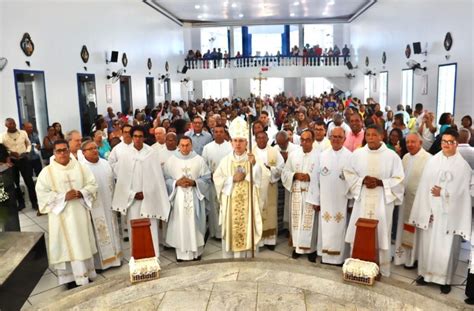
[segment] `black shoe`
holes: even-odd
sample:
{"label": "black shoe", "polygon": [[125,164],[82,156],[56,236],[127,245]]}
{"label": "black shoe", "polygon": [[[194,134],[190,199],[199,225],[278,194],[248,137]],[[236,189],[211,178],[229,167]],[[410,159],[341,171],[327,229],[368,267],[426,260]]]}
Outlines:
{"label": "black shoe", "polygon": [[39,209],[38,204],[36,203],[32,203],[32,207],[33,209],[38,211]]}
{"label": "black shoe", "polygon": [[183,262],[183,260],[181,259],[176,259],[177,262]]}
{"label": "black shoe", "polygon": [[416,281],[417,285],[423,286],[428,284],[429,283],[425,281],[423,276],[419,276],[415,281]]}
{"label": "black shoe", "polygon": [[408,270],[416,269],[418,266],[418,261],[415,261],[413,265],[414,266],[410,266],[404,265],[404,268]]}
{"label": "black shoe", "polygon": [[268,249],[272,251],[276,250],[275,249],[275,245],[266,245],[267,249]]}
{"label": "black shoe", "polygon": [[129,242],[129,237],[124,237],[123,240],[125,242]]}
{"label": "black shoe", "polygon": [[171,250],[175,248],[171,247],[163,245],[163,249],[166,250]]}
{"label": "black shoe", "polygon": [[317,258],[317,253],[315,250],[315,252],[308,254],[308,261],[315,263]]}
{"label": "black shoe", "polygon": [[449,294],[451,290],[451,285],[447,284],[445,285],[440,285],[440,289],[442,294]]}
{"label": "black shoe", "polygon": [[292,258],[295,259],[299,258],[300,256],[300,254],[296,253],[296,250],[294,250],[292,254]]}
{"label": "black shoe", "polygon": [[213,237],[213,241],[214,240],[218,242],[221,242],[223,240],[221,238]]}
{"label": "black shoe", "polygon": [[73,289],[79,287],[74,280],[73,282],[71,282],[67,283],[67,288],[68,290]]}
{"label": "black shoe", "polygon": [[193,259],[193,261],[201,261],[201,256],[196,257],[198,258]]}
{"label": "black shoe", "polygon": [[463,301],[467,304],[470,305],[474,305],[474,298],[467,298]]}
{"label": "black shoe", "polygon": [[26,207],[24,202],[20,202],[18,205],[18,210],[20,211],[24,209]]}

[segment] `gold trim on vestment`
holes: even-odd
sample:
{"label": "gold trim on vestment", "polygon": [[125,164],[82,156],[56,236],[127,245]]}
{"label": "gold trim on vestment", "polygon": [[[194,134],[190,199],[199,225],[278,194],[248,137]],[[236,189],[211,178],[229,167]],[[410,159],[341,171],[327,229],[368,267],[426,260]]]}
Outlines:
{"label": "gold trim on vestment", "polygon": [[[250,247],[247,243],[248,219],[250,211],[249,205],[250,183],[246,180],[235,183],[230,200],[231,208],[230,207],[231,215],[231,251],[236,252],[245,251],[250,249]],[[232,161],[232,171],[235,172],[239,166],[243,166],[241,162],[236,162]],[[249,172],[248,161],[245,164],[245,171]]]}

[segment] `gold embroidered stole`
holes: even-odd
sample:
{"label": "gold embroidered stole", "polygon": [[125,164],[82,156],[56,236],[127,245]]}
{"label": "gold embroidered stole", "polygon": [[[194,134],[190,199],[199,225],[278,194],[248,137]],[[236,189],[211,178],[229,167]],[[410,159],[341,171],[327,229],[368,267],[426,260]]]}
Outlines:
{"label": "gold embroidered stole", "polygon": [[[262,215],[263,227],[262,238],[267,238],[276,236],[277,232],[277,214],[278,192],[278,183],[270,184],[269,182],[267,192],[266,205],[262,207]],[[268,166],[273,167],[277,165],[277,151],[273,148],[267,148],[267,156]],[[263,167],[264,170],[268,168]]]}
{"label": "gold embroidered stole", "polygon": [[311,204],[306,203],[304,199],[304,194],[309,189],[301,187],[302,182],[294,181],[293,184],[291,194],[291,215],[292,237],[292,243],[294,247],[298,247],[302,249],[307,249],[311,248],[311,243],[315,212]]}
{"label": "gold embroidered stole", "polygon": [[[236,252],[251,250],[251,241],[247,240],[248,230],[252,228],[249,226],[250,204],[250,181],[244,180],[238,183],[234,183],[232,193],[230,199],[230,209],[231,213],[230,218],[231,225],[230,236],[230,241],[231,251]],[[250,171],[249,163],[248,161],[242,162],[231,161],[231,169],[233,173],[237,171],[238,167],[243,167],[247,173]]]}

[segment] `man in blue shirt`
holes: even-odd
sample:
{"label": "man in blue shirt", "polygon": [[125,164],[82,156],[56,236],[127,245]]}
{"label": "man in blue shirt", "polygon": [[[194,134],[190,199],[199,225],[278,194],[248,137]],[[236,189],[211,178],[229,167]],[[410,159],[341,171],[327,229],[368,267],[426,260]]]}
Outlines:
{"label": "man in blue shirt", "polygon": [[203,119],[199,116],[195,116],[193,119],[192,123],[193,129],[185,133],[185,135],[191,138],[192,142],[193,152],[194,150],[197,154],[202,155],[203,150],[204,146],[211,142],[213,140],[211,134],[207,132],[203,131],[203,127],[204,123]]}

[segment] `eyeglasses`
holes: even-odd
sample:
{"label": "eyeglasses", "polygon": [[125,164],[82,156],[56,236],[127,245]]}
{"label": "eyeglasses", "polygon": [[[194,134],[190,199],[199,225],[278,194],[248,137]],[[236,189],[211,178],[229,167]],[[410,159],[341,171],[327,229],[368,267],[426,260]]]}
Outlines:
{"label": "eyeglasses", "polygon": [[67,148],[63,148],[65,149],[57,149],[53,152],[60,154],[64,154],[69,152],[69,149]]}
{"label": "eyeglasses", "polygon": [[99,149],[96,147],[90,147],[92,148],[83,149],[83,151],[93,151],[93,150],[97,151]]}
{"label": "eyeglasses", "polygon": [[133,138],[142,138],[145,136],[141,135],[133,135]]}
{"label": "eyeglasses", "polygon": [[450,145],[454,145],[458,142],[451,140],[441,140],[441,144],[449,145],[452,146]]}

